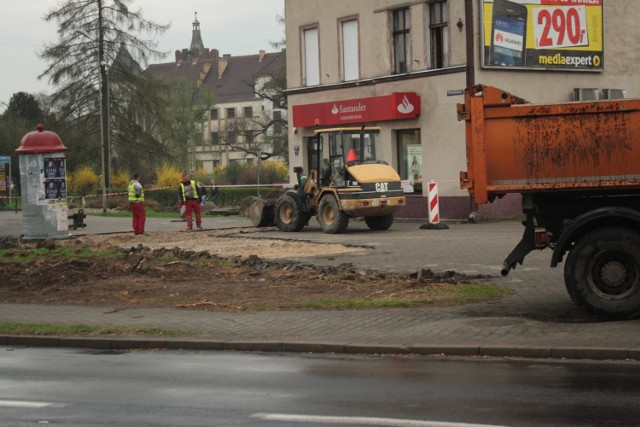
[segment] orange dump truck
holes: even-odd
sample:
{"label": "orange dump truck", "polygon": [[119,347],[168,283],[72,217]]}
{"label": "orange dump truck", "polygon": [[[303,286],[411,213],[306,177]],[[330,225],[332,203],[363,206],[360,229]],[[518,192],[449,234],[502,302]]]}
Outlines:
{"label": "orange dump truck", "polygon": [[596,317],[604,319],[628,319],[640,316],[640,99],[534,104],[495,87],[477,85],[465,90],[465,104],[457,104],[458,120],[464,120],[466,129],[467,171],[461,172],[461,188],[467,188],[478,204],[490,202],[508,193],[522,193],[522,208],[526,217],[523,237],[504,262],[501,274],[505,275],[535,249],[551,248],[551,267],[555,267],[566,257],[564,268],[565,285],[572,299],[585,311]]}

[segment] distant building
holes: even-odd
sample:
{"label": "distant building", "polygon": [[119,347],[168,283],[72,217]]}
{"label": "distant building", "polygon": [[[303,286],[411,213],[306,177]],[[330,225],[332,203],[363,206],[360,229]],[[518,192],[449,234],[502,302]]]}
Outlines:
{"label": "distant building", "polygon": [[258,131],[254,139],[251,132],[245,129],[239,133],[231,129],[243,128],[238,122],[245,119],[265,117],[272,120],[286,118],[287,110],[274,109],[273,103],[257,96],[253,85],[268,85],[272,75],[285,69],[285,51],[267,53],[262,49],[256,55],[233,56],[227,53],[220,57],[218,49],[205,48],[201,35],[200,24],[196,16],[193,25],[191,44],[189,48],[175,51],[175,61],[150,65],[146,71],[155,77],[183,79],[195,86],[206,85],[211,89],[215,97],[215,105],[206,115],[202,124],[202,138],[189,147],[192,168],[202,169],[207,173],[219,164],[225,165],[231,162],[245,162],[250,163],[257,160],[255,156],[247,153],[241,149],[261,141],[268,145],[269,132],[266,136]]}

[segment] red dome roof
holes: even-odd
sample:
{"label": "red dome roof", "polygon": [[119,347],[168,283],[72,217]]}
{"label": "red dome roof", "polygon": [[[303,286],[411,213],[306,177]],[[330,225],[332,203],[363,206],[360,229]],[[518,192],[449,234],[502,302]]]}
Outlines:
{"label": "red dome roof", "polygon": [[45,153],[58,152],[62,152],[68,149],[64,146],[59,136],[53,132],[44,130],[44,125],[39,124],[35,127],[38,130],[27,133],[22,139],[19,148],[14,151],[20,154]]}

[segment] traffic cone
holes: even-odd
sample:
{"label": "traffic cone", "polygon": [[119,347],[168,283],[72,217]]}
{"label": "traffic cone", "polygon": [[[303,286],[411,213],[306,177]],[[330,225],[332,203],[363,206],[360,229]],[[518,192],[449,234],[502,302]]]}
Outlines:
{"label": "traffic cone", "polygon": [[353,148],[351,148],[348,153],[346,160],[348,162],[358,161],[359,159],[357,154]]}

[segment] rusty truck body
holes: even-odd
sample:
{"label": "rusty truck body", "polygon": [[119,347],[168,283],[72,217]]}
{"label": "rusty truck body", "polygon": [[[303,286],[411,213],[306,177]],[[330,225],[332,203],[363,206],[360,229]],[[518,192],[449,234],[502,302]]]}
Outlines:
{"label": "rusty truck body", "polygon": [[630,99],[534,104],[495,87],[478,85],[465,90],[465,102],[457,107],[458,119],[466,122],[467,171],[461,172],[460,186],[467,189],[477,204],[488,203],[509,193],[521,193],[525,219],[522,239],[504,261],[502,274],[506,275],[534,249],[552,249],[550,265],[555,267],[566,258],[564,269],[565,284],[569,294],[577,305],[593,316],[604,319],[624,319],[640,317],[640,99]]}

